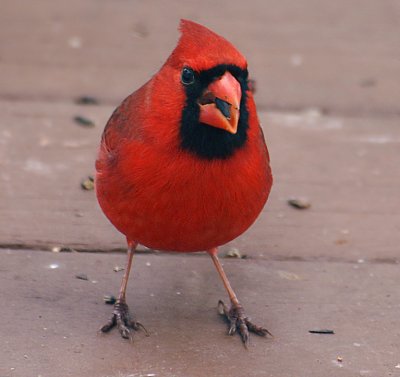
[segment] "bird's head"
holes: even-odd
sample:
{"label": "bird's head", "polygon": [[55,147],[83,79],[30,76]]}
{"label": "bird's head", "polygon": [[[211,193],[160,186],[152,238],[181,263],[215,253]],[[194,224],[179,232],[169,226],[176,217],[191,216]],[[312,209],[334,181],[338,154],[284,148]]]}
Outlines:
{"label": "bird's head", "polygon": [[165,80],[163,97],[166,102],[167,107],[175,107],[180,110],[179,119],[179,131],[180,145],[183,149],[202,158],[211,159],[223,159],[229,157],[239,148],[243,147],[247,138],[248,118],[247,99],[248,95],[247,70],[247,63],[245,58],[230,42],[201,25],[188,20],[182,20],[180,26],[182,34],[178,44],[160,71],[160,80]]}

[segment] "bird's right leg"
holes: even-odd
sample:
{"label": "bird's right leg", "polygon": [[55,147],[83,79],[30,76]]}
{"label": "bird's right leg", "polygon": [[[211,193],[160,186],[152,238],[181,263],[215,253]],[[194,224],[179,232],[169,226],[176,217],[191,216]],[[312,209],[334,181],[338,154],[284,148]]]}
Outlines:
{"label": "bird's right leg", "polygon": [[126,290],[133,258],[137,245],[137,243],[132,241],[128,240],[127,264],[125,270],[117,300],[114,307],[113,313],[111,319],[99,330],[103,332],[108,332],[116,325],[122,337],[126,339],[132,339],[132,330],[138,330],[141,328],[145,330],[147,336],[147,332],[143,325],[135,320],[135,318],[130,314],[128,306],[126,303]]}

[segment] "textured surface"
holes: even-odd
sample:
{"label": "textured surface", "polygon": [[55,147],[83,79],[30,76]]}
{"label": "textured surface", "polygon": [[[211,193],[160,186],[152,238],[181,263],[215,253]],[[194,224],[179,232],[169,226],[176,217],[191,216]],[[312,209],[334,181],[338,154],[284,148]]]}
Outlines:
{"label": "textured surface", "polygon": [[[152,2],[89,0],[16,2],[4,0],[0,12],[0,242],[0,283],[3,304],[0,316],[0,377],[129,377],[265,376],[276,377],[397,376],[400,369],[399,277],[400,211],[399,185],[400,145],[400,6],[398,1],[264,1],[233,2],[189,1]],[[248,259],[223,260],[232,284],[255,323],[264,325],[276,336],[272,339],[252,338],[249,352],[245,352],[238,338],[225,336],[226,326],[216,313],[216,302],[227,297],[209,258],[201,255],[139,254],[128,290],[128,303],[152,334],[149,338],[138,332],[132,346],[114,332],[103,337],[95,333],[113,311],[101,301],[104,294],[117,293],[122,273],[113,272],[114,265],[124,265],[124,255],[104,252],[125,249],[124,238],[114,230],[99,210],[93,191],[82,191],[80,182],[93,172],[97,146],[103,126],[116,104],[156,72],[176,43],[178,19],[182,17],[196,20],[228,38],[248,57],[251,75],[256,79],[256,99],[270,150],[275,182],[268,205],[255,225],[243,236],[221,249],[223,253],[236,246]],[[287,205],[290,197],[304,197],[312,204],[308,210],[298,210]],[[51,253],[27,248],[50,250],[61,246],[100,253]],[[95,96],[100,105],[76,105],[75,98],[84,95]],[[308,329],[334,329],[335,335],[310,335]],[[73,119],[78,115],[94,122],[94,127],[78,125]],[[87,274],[89,281],[74,278],[78,274]]]}
{"label": "textured surface", "polygon": [[5,0],[0,17],[0,95],[4,98],[61,101],[86,93],[97,94],[103,101],[118,101],[157,71],[175,45],[178,35],[177,26],[180,18],[185,17],[205,24],[234,43],[250,60],[252,73],[257,80],[259,95],[258,102],[263,108],[296,109],[312,106],[352,113],[384,113],[399,114],[398,101],[400,82],[400,55],[399,32],[400,3],[395,0],[374,1],[354,0],[325,1],[305,0],[301,2],[253,0],[246,3],[204,0],[200,8],[197,1],[152,1],[151,5],[146,2],[94,0],[64,2],[51,0],[17,3]]}
{"label": "textured surface", "polygon": [[[287,262],[251,260],[224,260],[224,265],[248,314],[255,322],[265,325],[274,335],[273,339],[251,337],[248,352],[244,349],[239,338],[226,336],[227,324],[218,316],[216,306],[218,299],[226,299],[226,295],[209,258],[205,256],[141,255],[137,257],[127,298],[132,310],[152,335],[147,337],[141,332],[136,333],[133,345],[120,337],[115,330],[109,334],[101,335],[95,333],[111,314],[112,307],[103,303],[103,294],[116,293],[122,273],[113,272],[113,267],[126,261],[122,255],[73,253],[54,253],[22,250],[13,251],[1,250],[0,282],[4,303],[0,331],[2,335],[0,376],[5,376],[110,377],[147,376],[178,377],[227,376],[311,377],[330,376],[396,376],[400,345],[399,328],[400,294],[394,281],[398,279],[398,266],[389,264],[318,262]],[[320,328],[334,329],[335,335],[314,335],[307,331]],[[75,278],[76,274],[87,274],[88,281]]]}
{"label": "textured surface", "polygon": [[[256,224],[247,233],[230,244],[260,258],[321,258],[327,260],[387,259],[394,260],[399,257],[398,246],[400,239],[400,214],[398,190],[399,181],[398,170],[399,162],[400,130],[397,119],[326,117],[312,111],[294,114],[276,113],[260,113],[271,155],[275,182],[269,202]],[[110,225],[98,207],[94,192],[81,190],[80,181],[94,172],[94,161],[102,127],[113,107],[99,106],[83,107],[74,105],[60,104],[3,102],[1,126],[3,135],[1,154],[2,160],[0,206],[3,214],[0,218],[0,243],[5,246],[26,245],[33,247],[50,248],[60,246],[91,250],[125,249],[125,239]],[[292,197],[307,197],[311,202],[311,209],[301,211],[289,207],[285,201]],[[96,122],[96,128],[83,128],[73,123],[75,114],[83,114]]]}

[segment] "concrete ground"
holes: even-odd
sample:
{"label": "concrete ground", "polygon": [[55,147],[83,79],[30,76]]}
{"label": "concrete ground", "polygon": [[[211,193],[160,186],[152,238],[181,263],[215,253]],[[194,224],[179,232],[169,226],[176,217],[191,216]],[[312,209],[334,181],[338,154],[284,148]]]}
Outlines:
{"label": "concrete ground", "polygon": [[[211,2],[148,2],[89,0],[17,2],[5,0],[0,13],[0,282],[3,307],[0,316],[0,377],[126,377],[269,376],[273,377],[400,376],[400,293],[398,289],[400,252],[400,153],[400,4],[396,1],[285,1]],[[133,345],[121,339],[116,332],[100,336],[97,331],[113,310],[103,302],[104,294],[116,294],[123,274],[112,269],[124,264],[124,239],[107,221],[98,208],[94,192],[82,190],[79,183],[93,173],[96,150],[104,124],[115,106],[156,71],[176,44],[178,19],[183,17],[203,23],[231,40],[248,57],[251,74],[257,81],[256,101],[272,159],[275,182],[269,202],[255,225],[238,239],[221,248],[221,256],[236,247],[247,259],[222,259],[227,272],[249,316],[272,331],[274,338],[252,338],[247,352],[238,338],[226,336],[226,325],[216,312],[216,302],[227,297],[209,258],[204,254],[184,255],[153,252],[142,248],[136,259],[128,291],[128,303],[151,334],[137,333]],[[290,197],[307,197],[312,206],[299,211],[286,204]],[[78,105],[75,99],[87,94],[99,100],[97,105]],[[80,115],[94,122],[94,127],[82,127],[73,120]],[[308,333],[314,329],[333,329],[335,334],[325,335]],[[88,280],[76,278],[84,273]]]}

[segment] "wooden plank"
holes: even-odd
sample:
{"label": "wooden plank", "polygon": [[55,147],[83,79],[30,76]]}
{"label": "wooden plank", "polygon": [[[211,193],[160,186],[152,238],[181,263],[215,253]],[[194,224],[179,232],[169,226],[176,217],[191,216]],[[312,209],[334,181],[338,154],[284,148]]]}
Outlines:
{"label": "wooden plank", "polygon": [[36,99],[53,101],[70,100],[82,94],[93,94],[105,102],[115,104],[150,77],[160,67],[175,45],[178,38],[177,26],[180,18],[185,17],[201,22],[225,36],[241,49],[249,59],[250,73],[257,79],[258,103],[265,109],[296,110],[311,107],[349,114],[362,113],[399,114],[398,99],[400,95],[400,43],[399,2],[392,0],[369,2],[357,0],[330,2],[315,0],[306,0],[297,4],[290,0],[276,1],[249,1],[244,8],[242,3],[203,0],[201,8],[197,2],[153,1],[151,6],[146,2],[121,1],[117,2],[91,0],[62,2],[49,0],[25,2],[23,7],[12,1],[3,2],[0,14],[0,97],[7,99]]}
{"label": "wooden plank", "polygon": [[[225,247],[237,246],[245,253],[263,258],[294,259],[318,258],[348,260],[386,258],[397,259],[400,231],[399,164],[400,131],[397,119],[345,118],[327,117],[314,112],[260,114],[270,149],[275,182],[270,200],[258,222],[246,234]],[[89,250],[110,250],[125,247],[123,238],[108,222],[100,211],[93,191],[83,191],[80,186],[81,180],[94,172],[94,162],[102,128],[113,108],[108,106],[84,106],[30,102],[2,102],[0,106],[2,116],[0,122],[1,147],[0,152],[1,169],[0,178],[0,245],[16,247],[20,245],[44,248],[60,246]],[[309,197],[312,206],[309,210],[299,211],[288,206],[286,200],[293,196]],[[77,125],[72,119],[77,115],[85,116],[95,121],[95,127],[87,128]]]}

